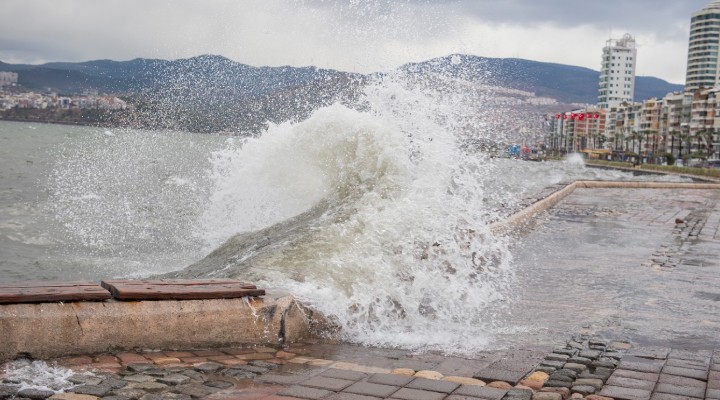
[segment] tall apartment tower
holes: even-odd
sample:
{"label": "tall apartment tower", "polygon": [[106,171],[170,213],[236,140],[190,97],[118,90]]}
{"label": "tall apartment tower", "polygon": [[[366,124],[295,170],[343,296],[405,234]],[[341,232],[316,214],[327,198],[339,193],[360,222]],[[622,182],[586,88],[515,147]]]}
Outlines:
{"label": "tall apartment tower", "polygon": [[701,10],[692,14],[688,53],[688,57],[685,88],[688,92],[703,88],[712,88],[720,84],[719,52],[720,40],[720,0],[716,0],[711,3]]}
{"label": "tall apartment tower", "polygon": [[600,73],[598,108],[607,109],[616,106],[624,102],[632,102],[634,97],[635,77],[637,51],[635,45],[635,40],[632,35],[626,33],[621,39],[609,39],[603,49],[602,66]]}

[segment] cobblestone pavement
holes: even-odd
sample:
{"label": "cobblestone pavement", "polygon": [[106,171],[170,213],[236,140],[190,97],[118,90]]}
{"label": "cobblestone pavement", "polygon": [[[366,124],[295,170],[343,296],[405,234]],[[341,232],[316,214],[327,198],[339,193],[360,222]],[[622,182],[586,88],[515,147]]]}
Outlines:
{"label": "cobblestone pavement", "polygon": [[[527,349],[485,352],[470,359],[429,354],[413,355],[399,350],[366,348],[343,344],[304,343],[277,349],[266,347],[229,348],[208,350],[128,352],[47,360],[48,364],[61,366],[73,370],[62,393],[21,387],[24,378],[10,372],[0,376],[0,398],[88,400],[159,399],[191,400],[196,398],[285,400],[298,399],[359,400],[394,399],[417,400],[562,400],[570,398],[632,400],[720,399],[720,350],[684,350],[656,347],[633,348],[628,342],[576,336],[562,346],[552,349]],[[24,363],[15,361],[11,368],[20,368]]]}

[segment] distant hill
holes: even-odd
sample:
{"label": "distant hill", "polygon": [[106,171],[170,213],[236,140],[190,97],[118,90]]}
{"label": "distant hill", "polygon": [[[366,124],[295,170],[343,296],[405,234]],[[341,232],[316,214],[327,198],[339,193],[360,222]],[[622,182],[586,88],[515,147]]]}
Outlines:
{"label": "distant hill", "polygon": [[[186,59],[176,60],[138,59],[127,61],[100,60],[75,63],[56,62],[39,65],[7,64],[0,62],[0,70],[19,72],[19,83],[25,87],[38,90],[50,89],[71,94],[93,89],[103,92],[122,93],[136,93],[168,86],[221,86],[239,96],[253,96],[266,94],[334,76],[343,72],[309,67],[255,67],[235,62],[222,56],[205,55]],[[467,55],[452,55],[423,62],[404,65],[400,69],[413,73],[443,72],[475,80],[481,80],[493,85],[534,92],[537,96],[554,98],[561,103],[595,103],[597,99],[599,72],[581,67],[511,58],[490,58]],[[655,77],[636,77],[636,101],[654,97],[660,98],[671,92],[683,90],[683,86],[669,83]]]}
{"label": "distant hill", "polygon": [[[540,62],[513,58],[490,58],[466,55],[452,55],[419,63],[406,64],[402,69],[411,73],[439,72],[472,79],[484,80],[487,84],[532,92],[537,96],[554,98],[561,103],[584,103],[593,104],[597,102],[598,92],[599,72],[587,68],[560,64]],[[671,92],[683,90],[683,86],[652,77],[636,77],[635,100],[639,101],[653,97],[660,98]]]}

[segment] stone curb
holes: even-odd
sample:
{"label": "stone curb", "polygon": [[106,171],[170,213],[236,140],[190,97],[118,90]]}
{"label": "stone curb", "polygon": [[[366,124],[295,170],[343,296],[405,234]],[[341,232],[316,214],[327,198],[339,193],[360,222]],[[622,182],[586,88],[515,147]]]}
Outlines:
{"label": "stone curb", "polygon": [[693,189],[720,190],[720,183],[693,183],[671,182],[651,182],[629,181],[573,181],[562,188],[539,200],[525,208],[511,215],[504,220],[491,224],[490,229],[495,234],[507,234],[520,227],[528,223],[540,213],[549,209],[564,199],[578,188],[592,189],[597,188],[640,189]]}

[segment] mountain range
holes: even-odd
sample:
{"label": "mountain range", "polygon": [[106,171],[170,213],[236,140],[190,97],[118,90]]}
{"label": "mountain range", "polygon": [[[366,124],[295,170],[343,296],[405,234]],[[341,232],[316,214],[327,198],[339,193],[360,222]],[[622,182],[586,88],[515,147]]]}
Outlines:
{"label": "mountain range", "polygon": [[[239,63],[221,56],[204,55],[191,58],[175,60],[137,59],[126,61],[100,60],[84,62],[56,62],[37,65],[0,63],[0,71],[18,72],[18,85],[30,90],[75,94],[90,91],[120,95],[130,100],[137,110],[130,118],[142,120],[138,125],[160,128],[187,129],[198,131],[227,129],[255,131],[268,121],[277,122],[305,116],[314,109],[341,100],[352,100],[357,94],[357,88],[377,74],[366,75],[312,67],[255,67]],[[537,96],[555,99],[561,108],[571,104],[595,104],[600,73],[587,68],[519,59],[490,58],[458,54],[402,66],[401,70],[413,76],[425,76],[436,74],[455,76],[489,85],[531,92]],[[635,99],[659,98],[684,87],[651,77],[636,77]]]}
{"label": "mountain range", "polygon": [[[171,84],[205,84],[212,82],[239,95],[252,96],[265,94],[340,75],[358,78],[362,75],[312,67],[255,67],[235,62],[222,56],[205,55],[196,57],[171,61],[155,59],[136,59],[129,61],[100,60],[74,63],[56,62],[37,65],[0,63],[0,71],[19,72],[19,84],[29,89],[53,91],[70,94],[80,93],[86,90],[95,90],[107,93],[137,93],[168,84],[168,77],[174,77]],[[417,73],[425,73],[440,69],[445,73],[461,75],[469,79],[483,80],[486,84],[533,92],[539,97],[555,98],[559,103],[596,103],[599,72],[588,68],[512,58],[490,58],[467,55],[452,55],[423,62],[404,65],[400,69]],[[640,100],[654,97],[660,98],[670,92],[682,90],[682,85],[672,84],[654,77],[636,77],[635,98]]]}

